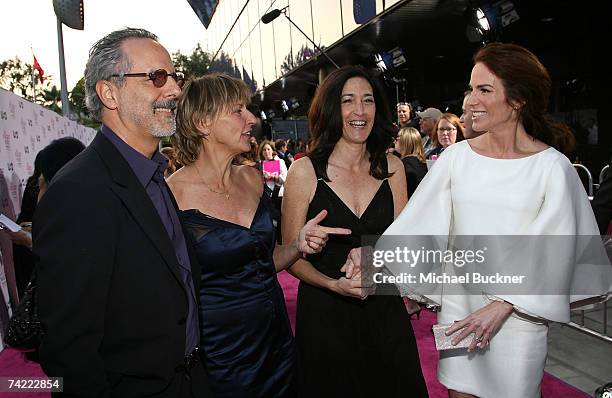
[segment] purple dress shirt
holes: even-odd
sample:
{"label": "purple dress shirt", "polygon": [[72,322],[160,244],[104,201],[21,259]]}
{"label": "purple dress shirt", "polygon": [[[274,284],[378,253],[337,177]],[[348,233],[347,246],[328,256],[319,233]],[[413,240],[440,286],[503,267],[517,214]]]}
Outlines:
{"label": "purple dress shirt", "polygon": [[102,134],[112,142],[128,163],[150,198],[172,242],[179,266],[179,270],[185,287],[188,293],[188,314],[186,322],[186,342],[185,353],[189,355],[199,344],[199,330],[198,315],[195,291],[191,274],[191,267],[186,245],[185,237],[176,210],[173,205],[164,178],[164,171],[167,165],[167,159],[157,150],[150,160],[130,146],[119,137],[107,126],[103,125],[101,130]]}

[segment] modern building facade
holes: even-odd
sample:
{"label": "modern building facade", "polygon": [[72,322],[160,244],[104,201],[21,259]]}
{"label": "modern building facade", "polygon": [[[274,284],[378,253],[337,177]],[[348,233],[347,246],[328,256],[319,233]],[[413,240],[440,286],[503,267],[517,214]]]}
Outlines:
{"label": "modern building facade", "polygon": [[[390,102],[407,101],[422,107],[434,106],[457,113],[460,109],[462,95],[468,85],[472,54],[485,42],[496,40],[524,45],[540,57],[551,73],[554,83],[550,112],[574,127],[579,144],[579,150],[575,155],[596,174],[609,159],[611,139],[603,133],[612,127],[612,118],[604,107],[601,79],[610,79],[598,72],[605,33],[604,13],[598,11],[598,1],[586,0],[579,3],[569,0],[500,0],[496,1],[482,0],[219,0],[208,27],[204,47],[226,66],[231,63],[231,70],[254,88],[253,103],[259,117],[262,110],[268,119],[303,119],[318,83],[335,65],[360,64],[370,68],[385,81]],[[477,8],[483,9],[490,22],[490,31],[480,36],[475,12]],[[283,10],[297,28],[282,14],[265,25],[260,18],[275,9]],[[326,56],[322,56],[305,35],[326,51]]]}

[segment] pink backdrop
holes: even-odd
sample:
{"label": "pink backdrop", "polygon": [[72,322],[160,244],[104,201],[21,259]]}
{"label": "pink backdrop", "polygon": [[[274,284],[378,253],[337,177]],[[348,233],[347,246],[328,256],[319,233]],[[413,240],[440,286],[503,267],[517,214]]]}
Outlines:
{"label": "pink backdrop", "polygon": [[[0,89],[0,211],[15,221],[20,209],[22,196],[26,181],[33,172],[35,155],[43,148],[54,139],[68,136],[72,136],[80,140],[86,145],[90,143],[96,133],[94,129],[82,126],[39,105],[30,102],[4,89]],[[17,299],[13,267],[11,242],[4,233],[0,233],[0,337],[10,314],[9,296],[15,303]],[[0,350],[4,348],[0,339]]]}

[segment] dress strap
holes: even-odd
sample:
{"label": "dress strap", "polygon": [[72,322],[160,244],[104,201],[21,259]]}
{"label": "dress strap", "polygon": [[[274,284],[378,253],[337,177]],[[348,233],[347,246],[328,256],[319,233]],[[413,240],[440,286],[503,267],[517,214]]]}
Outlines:
{"label": "dress strap", "polygon": [[317,167],[315,167],[312,159],[310,157],[309,159],[310,161],[314,171],[315,175],[317,179],[317,182],[321,181],[325,181],[324,180],[320,172]]}

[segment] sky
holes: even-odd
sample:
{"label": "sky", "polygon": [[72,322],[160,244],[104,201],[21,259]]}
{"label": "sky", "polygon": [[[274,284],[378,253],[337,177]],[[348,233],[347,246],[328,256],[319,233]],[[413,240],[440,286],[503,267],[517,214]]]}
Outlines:
{"label": "sky", "polygon": [[[127,26],[146,29],[157,35],[160,41],[171,54],[178,50],[186,54],[190,54],[199,41],[206,50],[205,40],[206,30],[186,0],[84,0],[85,26],[83,31],[75,30],[63,25],[63,37],[68,90],[70,91],[83,75],[90,47],[99,39],[110,32]],[[3,0],[0,24],[0,62],[16,56],[29,63],[33,62],[32,51],[47,76],[52,74],[55,85],[60,86],[57,26],[52,0]]]}

